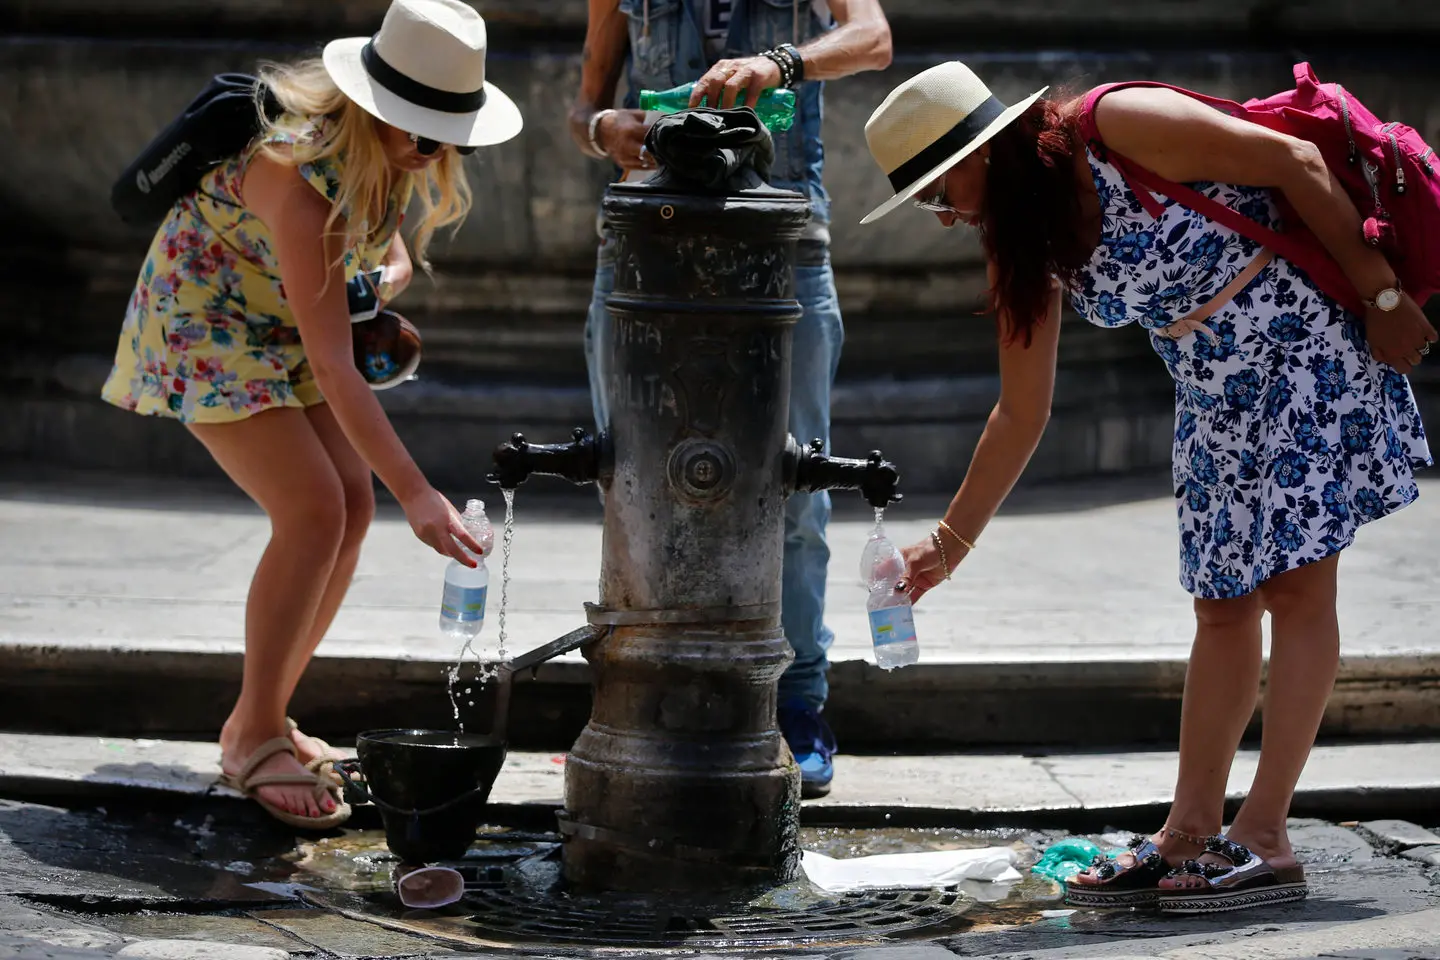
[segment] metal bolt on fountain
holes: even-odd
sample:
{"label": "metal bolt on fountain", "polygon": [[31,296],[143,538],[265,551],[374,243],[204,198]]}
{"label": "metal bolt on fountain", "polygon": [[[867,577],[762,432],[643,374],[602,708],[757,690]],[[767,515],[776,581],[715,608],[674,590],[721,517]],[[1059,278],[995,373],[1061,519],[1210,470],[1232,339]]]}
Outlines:
{"label": "metal bolt on fountain", "polygon": [[784,500],[793,493],[855,488],[877,509],[897,500],[898,471],[876,451],[865,460],[830,457],[819,440],[803,445],[786,432],[793,328],[802,311],[794,296],[793,251],[810,214],[806,197],[766,185],[768,136],[753,151],[732,148],[733,120],[748,111],[694,111],[657,122],[648,141],[662,168],[649,182],[612,184],[603,204],[617,247],[615,289],[607,304],[615,326],[600,358],[611,410],[609,430],[597,438],[578,428],[567,444],[534,444],[518,433],[495,451],[492,481],[511,491],[535,473],[600,485],[604,492],[604,540],[598,604],[586,604],[590,633],[579,631],[559,647],[582,647],[594,673],[592,718],[568,756],[561,827],[563,875],[575,890],[711,894],[786,883],[798,873],[799,773],[776,725],[776,682],[793,656],[780,624]]}

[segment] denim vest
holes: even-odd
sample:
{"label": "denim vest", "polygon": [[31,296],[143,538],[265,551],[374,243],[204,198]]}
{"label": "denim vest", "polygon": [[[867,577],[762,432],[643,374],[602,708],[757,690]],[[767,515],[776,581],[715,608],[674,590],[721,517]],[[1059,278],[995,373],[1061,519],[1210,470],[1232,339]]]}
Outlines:
{"label": "denim vest", "polygon": [[[698,80],[712,63],[706,54],[701,21],[701,0],[620,0],[619,6],[628,18],[629,48],[627,59],[628,91],[624,106],[637,108],[639,89],[665,90]],[[790,131],[772,134],[776,154],[768,180],[773,186],[806,194],[811,197],[812,225],[809,237],[829,222],[829,199],[822,185],[823,147],[821,140],[823,81],[805,81],[796,88],[796,114]],[[723,57],[733,59],[753,56],[787,42],[798,46],[834,28],[835,22],[821,23],[812,0],[735,0]]]}

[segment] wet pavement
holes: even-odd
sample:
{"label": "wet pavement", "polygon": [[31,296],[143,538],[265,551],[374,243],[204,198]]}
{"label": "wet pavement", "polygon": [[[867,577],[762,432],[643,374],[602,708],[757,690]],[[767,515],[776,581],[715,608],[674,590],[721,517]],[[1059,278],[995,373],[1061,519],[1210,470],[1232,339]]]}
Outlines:
{"label": "wet pavement", "polygon": [[[495,884],[542,894],[556,873],[554,834],[487,827],[465,862],[473,894],[463,905],[430,912],[401,909],[389,891],[393,859],[376,830],[348,830],[302,842],[248,804],[180,797],[75,810],[0,800],[0,956],[66,956],[65,951],[98,951],[108,957],[131,941],[194,940],[198,958],[216,944],[285,950],[292,955],[323,958],[471,956],[498,952],[553,956],[594,955],[595,951],[575,943],[509,942],[470,920]],[[1024,879],[1014,884],[966,882],[946,926],[909,941],[823,940],[788,949],[782,944],[728,951],[728,956],[822,956],[852,960],[921,960],[1000,955],[1015,959],[1056,955],[1156,956],[1167,950],[1205,946],[1199,957],[1231,945],[1255,944],[1255,956],[1318,956],[1326,951],[1268,953],[1257,946],[1271,938],[1332,930],[1363,931],[1374,925],[1381,947],[1404,948],[1406,957],[1440,956],[1440,866],[1403,853],[1424,850],[1440,818],[1427,824],[1294,822],[1292,835],[1311,880],[1311,899],[1305,903],[1208,918],[1163,918],[1152,914],[1075,911],[1063,907],[1059,887],[1027,871],[1040,850],[1066,834],[1053,830],[873,830],[806,828],[801,838],[805,849],[840,858],[897,852],[985,847],[1013,849]],[[827,898],[801,885],[771,897],[761,906],[804,910]],[[645,955],[633,947],[611,944],[607,956]],[[545,901],[516,899],[534,920]],[[1408,923],[1404,937],[1383,924]],[[670,918],[694,915],[670,904]],[[1433,923],[1432,954],[1422,944]],[[722,952],[719,943],[703,942],[703,951]],[[1094,837],[1107,847],[1119,836]]]}

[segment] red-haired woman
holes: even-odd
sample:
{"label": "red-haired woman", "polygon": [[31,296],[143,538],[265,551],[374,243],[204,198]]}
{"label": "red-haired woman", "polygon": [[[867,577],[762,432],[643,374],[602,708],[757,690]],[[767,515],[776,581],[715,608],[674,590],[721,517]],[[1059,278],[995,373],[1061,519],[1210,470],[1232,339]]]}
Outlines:
{"label": "red-haired woman", "polygon": [[[1050,415],[1062,297],[1101,327],[1140,323],[1175,380],[1176,419],[1173,461],[1180,532],[1181,584],[1193,595],[1196,626],[1182,709],[1179,774],[1168,822],[1126,854],[1096,864],[1067,884],[1069,903],[1092,906],[1158,905],[1165,912],[1195,912],[1301,899],[1307,888],[1285,830],[1291,797],[1315,737],[1338,665],[1336,582],[1339,557],[1362,524],[1400,510],[1418,496],[1412,470],[1432,463],[1406,373],[1428,353],[1436,333],[1382,254],[1364,244],[1359,213],[1312,144],[1227,115],[1173,90],[1127,86],[1107,94],[1092,107],[1099,143],[1081,135],[1086,100],[1045,98],[1044,90],[1007,109],[964,64],[949,62],[927,70],[895,89],[866,123],[866,140],[896,192],[867,222],[912,199],[948,227],[962,221],[980,229],[999,326],[1001,392],[959,490],[932,536],[905,551],[915,598],[949,577],[970,550],[1030,459]],[[1107,156],[1112,151],[1170,181],[1182,183],[1264,224],[1280,229],[1279,192],[1368,302],[1364,317],[1348,312],[1291,263],[1217,222],[1171,201],[1152,216]],[[1262,657],[1262,616],[1271,615],[1272,643],[1260,763],[1249,796],[1222,837],[1223,798],[1231,762],[1256,702]]]}

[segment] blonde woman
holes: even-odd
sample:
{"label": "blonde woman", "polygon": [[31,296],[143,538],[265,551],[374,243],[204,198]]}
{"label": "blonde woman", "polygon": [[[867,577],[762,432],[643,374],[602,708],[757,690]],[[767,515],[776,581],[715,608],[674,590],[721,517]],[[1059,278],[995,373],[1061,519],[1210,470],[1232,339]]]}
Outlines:
{"label": "blonde woman", "polygon": [[402,292],[412,275],[412,254],[397,231],[408,203],[417,198],[420,214],[412,234],[414,260],[425,266],[425,249],[437,228],[459,224],[471,205],[460,154],[513,138],[523,125],[515,104],[485,78],[486,33],[481,16],[460,0],[394,0],[376,36],[335,40],[319,59],[288,66],[266,65],[260,74],[284,110],[245,152],[206,175],[196,190],[178,202],[156,234],[132,297],[104,400],[136,413],[178,419],[204,444],[217,463],[269,516],[273,533],[252,580],[245,618],[246,650],[241,694],[220,735],[223,778],[287,824],[323,830],[346,820],[323,742],[307,737],[286,719],[287,703],[347,591],[374,508],[372,470],[398,499],[415,534],[439,553],[471,563],[461,545],[478,551],[452,504],[430,485],[400,441],[353,359],[346,280],[388,265],[392,297]]}

